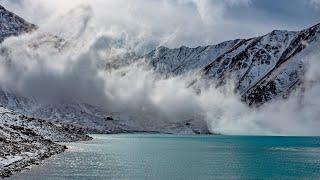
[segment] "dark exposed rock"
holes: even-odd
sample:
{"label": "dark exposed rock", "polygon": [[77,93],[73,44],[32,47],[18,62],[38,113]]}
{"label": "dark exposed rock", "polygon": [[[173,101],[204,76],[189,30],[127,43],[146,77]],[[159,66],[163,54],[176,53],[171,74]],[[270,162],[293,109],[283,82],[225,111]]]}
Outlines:
{"label": "dark exposed rock", "polygon": [[7,10],[2,6],[0,4],[0,42],[1,42],[6,38],[12,36],[20,35],[21,33],[25,33],[33,31],[37,29],[37,26],[33,24],[29,23],[20,17],[13,13]]}

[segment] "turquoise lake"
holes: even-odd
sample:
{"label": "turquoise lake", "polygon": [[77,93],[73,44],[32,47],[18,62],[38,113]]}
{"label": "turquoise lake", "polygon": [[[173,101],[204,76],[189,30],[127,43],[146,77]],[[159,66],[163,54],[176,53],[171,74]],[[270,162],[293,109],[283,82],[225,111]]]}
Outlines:
{"label": "turquoise lake", "polygon": [[93,141],[73,143],[66,144],[69,148],[66,152],[55,156],[47,160],[41,166],[35,166],[30,170],[24,171],[13,176],[9,179],[34,180],[60,180],[67,179],[74,180],[109,179],[159,179],[163,180],[172,179],[264,179],[320,179],[320,137],[277,137],[255,136],[191,136],[175,135],[143,134],[123,134],[121,135],[91,135],[95,138]]}

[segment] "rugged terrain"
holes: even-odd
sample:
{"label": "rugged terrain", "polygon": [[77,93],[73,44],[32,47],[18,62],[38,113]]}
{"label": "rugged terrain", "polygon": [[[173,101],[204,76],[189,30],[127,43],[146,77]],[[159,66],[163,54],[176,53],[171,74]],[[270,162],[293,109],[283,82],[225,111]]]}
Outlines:
{"label": "rugged terrain", "polygon": [[1,42],[7,37],[14,36],[18,35],[22,33],[30,32],[37,29],[37,26],[33,24],[27,22],[23,19],[15,14],[11,12],[6,10],[3,6],[0,5],[0,42]]}
{"label": "rugged terrain", "polygon": [[[39,164],[41,160],[49,157],[55,154],[63,152],[66,148],[66,146],[58,144],[58,142],[66,142],[91,140],[91,138],[83,133],[88,130],[85,130],[79,127],[72,125],[49,122],[39,119],[22,115],[12,110],[0,106],[0,178],[9,176],[16,171],[19,171],[33,164]],[[5,38],[18,35],[22,33],[27,33],[38,29],[35,25],[31,24],[0,6],[0,42],[2,42]],[[13,103],[13,101],[17,96],[13,99],[7,99],[8,95],[6,90],[2,89],[0,91],[1,97],[1,101],[4,102],[7,100],[6,105]],[[24,102],[30,101],[24,98]]]}
{"label": "rugged terrain", "polygon": [[225,81],[232,79],[236,85],[236,90],[242,97],[244,101],[250,105],[259,105],[278,97],[286,97],[294,89],[301,87],[299,85],[303,84],[306,68],[305,64],[309,56],[319,51],[320,39],[320,24],[316,25],[301,31],[287,31],[275,30],[268,34],[263,36],[247,39],[243,39],[231,41],[227,41],[214,46],[207,46],[194,48],[182,47],[175,49],[160,47],[150,53],[146,57],[158,72],[173,75],[180,75],[187,72],[194,71],[199,72],[203,78],[210,80],[218,81],[218,85],[224,84]]}
{"label": "rugged terrain", "polygon": [[84,134],[84,130],[70,125],[62,124],[54,124],[43,120],[25,116],[24,115],[20,115],[11,110],[0,107],[0,177],[8,176],[15,172],[33,164],[39,164],[40,161],[53,155],[64,151],[66,147],[57,143],[58,142],[86,141],[91,139],[90,137]]}
{"label": "rugged terrain", "polygon": [[[268,34],[262,36],[245,39],[239,39],[227,41],[216,45],[202,46],[191,48],[184,46],[178,48],[172,49],[165,47],[159,47],[145,55],[137,55],[133,53],[128,53],[115,63],[106,62],[106,69],[116,69],[122,65],[123,60],[125,65],[129,65],[141,59],[149,64],[157,72],[164,77],[179,76],[183,76],[186,74],[194,73],[207,80],[208,84],[213,83],[219,86],[223,85],[227,81],[232,80],[236,86],[235,90],[249,106],[258,106],[266,102],[276,99],[288,97],[295,89],[304,88],[304,78],[306,67],[305,62],[310,54],[317,53],[319,50],[320,24],[298,31],[275,30]],[[198,120],[182,120],[176,123],[166,124],[154,126],[140,126],[133,123],[132,119],[125,117],[120,112],[106,112],[103,108],[78,101],[52,104],[42,104],[32,97],[26,97],[10,89],[1,88],[0,95],[0,103],[4,108],[12,109],[21,114],[48,120],[55,123],[61,122],[84,126],[89,132],[111,133],[134,132],[142,132],[146,131],[150,132],[177,133],[208,133],[208,129],[203,126]],[[2,7],[0,13],[1,20],[5,26],[0,27],[2,33],[0,35],[3,39],[12,35],[17,35],[21,33],[27,33],[36,29],[35,25],[28,23]],[[57,54],[62,47],[63,49],[65,43],[59,37],[43,35],[34,46],[35,48],[41,45],[41,43],[51,43],[58,49]],[[11,52],[1,49],[1,56],[6,56]]]}

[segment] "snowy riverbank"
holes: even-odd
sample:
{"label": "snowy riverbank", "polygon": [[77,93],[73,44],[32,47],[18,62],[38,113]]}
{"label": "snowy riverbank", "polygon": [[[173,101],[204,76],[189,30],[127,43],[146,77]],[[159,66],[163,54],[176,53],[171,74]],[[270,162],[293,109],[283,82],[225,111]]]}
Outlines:
{"label": "snowy riverbank", "polygon": [[69,125],[55,124],[39,119],[32,118],[17,114],[13,111],[0,107],[0,177],[6,177],[17,171],[19,171],[33,164],[39,164],[40,161],[53,155],[63,152],[67,147],[56,143],[59,142],[67,142],[92,140],[92,138],[84,134],[82,129]]}

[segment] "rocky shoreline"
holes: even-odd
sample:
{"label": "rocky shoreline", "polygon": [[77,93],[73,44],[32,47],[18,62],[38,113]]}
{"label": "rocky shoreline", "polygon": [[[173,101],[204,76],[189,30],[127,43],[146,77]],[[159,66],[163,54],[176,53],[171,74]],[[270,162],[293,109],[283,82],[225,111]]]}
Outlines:
{"label": "rocky shoreline", "polygon": [[[35,118],[22,115],[9,109],[15,109],[11,107],[8,109],[3,107],[3,102],[1,102],[0,111],[0,178],[8,177],[14,173],[34,164],[39,164],[41,160],[45,159],[53,155],[64,152],[66,148],[66,146],[58,144],[58,142],[64,142],[85,141],[93,139],[85,134],[86,129],[72,125],[60,123],[54,123],[40,119]],[[13,36],[17,36],[24,33],[32,32],[38,28],[36,25],[29,23],[22,18],[7,10],[2,6],[0,5],[1,25],[0,30],[0,44],[7,38]],[[0,86],[1,92],[3,87]]]}
{"label": "rocky shoreline", "polygon": [[37,165],[43,160],[57,154],[64,152],[67,147],[63,145],[59,144],[59,142],[87,141],[93,139],[86,135],[84,129],[70,125],[56,124],[39,119],[32,118],[22,115],[18,115],[13,111],[0,107],[0,178],[8,177],[14,173],[22,170],[32,165]]}

